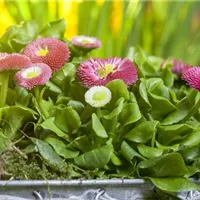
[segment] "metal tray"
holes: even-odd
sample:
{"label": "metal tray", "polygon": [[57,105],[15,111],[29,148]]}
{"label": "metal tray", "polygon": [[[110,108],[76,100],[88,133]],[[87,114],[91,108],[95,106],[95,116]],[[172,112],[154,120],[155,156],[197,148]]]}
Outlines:
{"label": "metal tray", "polygon": [[200,200],[200,192],[196,191],[192,191],[176,193],[172,194],[162,192],[157,189],[149,182],[142,179],[112,179],[110,180],[80,180],[60,181],[54,180],[40,181],[34,180],[20,181],[16,180],[6,181],[0,181],[0,200],[142,200],[146,199],[149,200],[166,200],[170,199],[195,200]]}
{"label": "metal tray", "polygon": [[132,200],[153,199],[153,185],[149,182],[147,182],[141,179],[124,179],[126,180],[118,179],[113,179],[109,180],[82,180],[60,181],[56,181],[52,180],[46,181],[39,181],[35,180],[21,181],[14,180],[10,181],[0,181],[0,200],[26,200],[30,199],[41,200],[45,199],[60,200],[122,200]]}

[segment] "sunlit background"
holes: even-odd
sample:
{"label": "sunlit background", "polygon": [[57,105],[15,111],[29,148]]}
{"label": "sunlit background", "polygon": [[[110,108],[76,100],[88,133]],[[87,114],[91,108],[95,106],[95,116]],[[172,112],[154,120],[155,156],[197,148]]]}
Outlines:
{"label": "sunlit background", "polygon": [[126,56],[129,47],[139,45],[149,54],[160,56],[164,58],[171,57],[181,59],[194,65],[200,65],[200,2],[196,1],[121,1],[67,1],[23,1],[19,0],[17,1],[0,1],[0,36],[11,24],[17,24],[24,20],[35,19],[41,26],[53,20],[60,18],[64,18],[67,23],[67,29],[65,35],[69,40],[73,36],[80,34],[94,36],[101,40],[103,44],[102,48],[95,51],[93,55],[101,57],[116,56]]}

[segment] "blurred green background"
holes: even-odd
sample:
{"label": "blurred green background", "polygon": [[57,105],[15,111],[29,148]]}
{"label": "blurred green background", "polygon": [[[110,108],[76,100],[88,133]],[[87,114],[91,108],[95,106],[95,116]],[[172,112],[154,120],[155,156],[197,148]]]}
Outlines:
{"label": "blurred green background", "polygon": [[103,44],[102,48],[93,52],[93,56],[103,57],[114,56],[125,56],[131,46],[135,46],[139,45],[150,55],[160,56],[164,58],[171,57],[184,60],[184,62],[196,65],[200,65],[200,2],[196,1],[116,1],[63,1],[23,1],[20,0],[16,1],[0,1],[0,35],[3,34],[7,27],[13,24],[17,24],[24,20],[35,19],[41,26],[53,20],[60,18],[64,18],[67,23],[67,30],[65,35],[69,40],[72,36],[80,34],[94,36],[100,39]]}

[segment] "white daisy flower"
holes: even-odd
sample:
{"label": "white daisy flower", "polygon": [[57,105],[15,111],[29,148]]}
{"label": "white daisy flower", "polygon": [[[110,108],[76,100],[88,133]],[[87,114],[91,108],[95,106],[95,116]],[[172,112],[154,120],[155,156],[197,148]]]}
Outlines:
{"label": "white daisy flower", "polygon": [[85,101],[93,107],[97,107],[96,108],[105,106],[106,104],[110,102],[111,98],[112,94],[111,96],[111,91],[107,88],[103,86],[94,86],[90,88],[85,94]]}

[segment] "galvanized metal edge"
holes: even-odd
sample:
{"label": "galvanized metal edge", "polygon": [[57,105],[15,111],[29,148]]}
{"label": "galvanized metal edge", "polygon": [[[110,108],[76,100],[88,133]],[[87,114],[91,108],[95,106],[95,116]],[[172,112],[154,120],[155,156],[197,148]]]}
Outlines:
{"label": "galvanized metal edge", "polygon": [[57,186],[61,185],[64,186],[78,186],[82,185],[86,186],[95,185],[121,185],[119,184],[128,185],[142,185],[146,184],[148,185],[152,185],[150,182],[142,179],[111,179],[87,180],[83,180],[79,179],[81,180],[16,180],[0,181],[0,186],[19,186],[17,185],[24,186],[42,186],[46,185]]}

